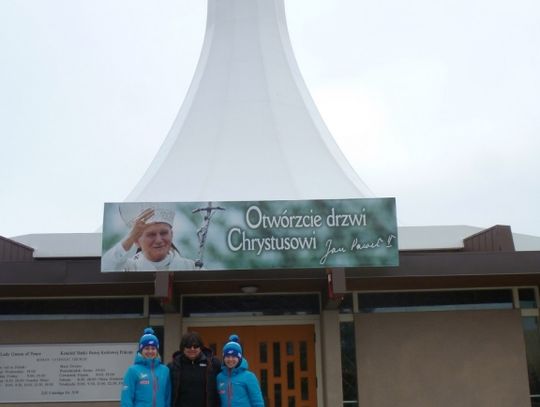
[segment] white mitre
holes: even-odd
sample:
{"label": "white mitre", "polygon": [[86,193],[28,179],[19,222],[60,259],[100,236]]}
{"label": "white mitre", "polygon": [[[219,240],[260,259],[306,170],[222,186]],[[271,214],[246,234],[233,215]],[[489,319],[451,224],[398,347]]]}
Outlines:
{"label": "white mitre", "polygon": [[145,223],[166,223],[173,227],[175,214],[175,209],[172,204],[156,203],[143,203],[136,202],[132,203],[123,203],[119,205],[119,212],[122,219],[130,229],[134,224],[137,217],[143,212],[148,209],[154,210],[154,214]]}

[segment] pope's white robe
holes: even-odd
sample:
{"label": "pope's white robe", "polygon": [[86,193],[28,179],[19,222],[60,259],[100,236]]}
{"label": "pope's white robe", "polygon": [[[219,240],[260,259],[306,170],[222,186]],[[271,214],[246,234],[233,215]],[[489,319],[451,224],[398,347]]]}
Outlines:
{"label": "pope's white robe", "polygon": [[170,271],[193,270],[197,269],[193,260],[180,256],[180,254],[172,249],[163,260],[157,262],[149,260],[145,257],[142,251],[136,252],[136,248],[134,247],[127,251],[122,247],[121,241],[102,256],[102,271],[147,271],[151,272],[160,271]]}

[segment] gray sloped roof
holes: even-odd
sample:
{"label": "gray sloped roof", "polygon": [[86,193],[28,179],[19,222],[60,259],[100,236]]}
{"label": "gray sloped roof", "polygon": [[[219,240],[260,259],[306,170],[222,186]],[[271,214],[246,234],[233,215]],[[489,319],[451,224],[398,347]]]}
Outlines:
{"label": "gray sloped roof", "polygon": [[[35,249],[34,258],[88,257],[101,257],[101,233],[57,233],[55,234],[32,234],[13,237],[10,239]],[[462,225],[455,226],[434,226],[400,227],[398,233],[400,251],[427,250],[458,250],[463,248],[463,239],[482,230],[482,228]],[[514,233],[513,237],[516,251],[540,251],[540,237]]]}

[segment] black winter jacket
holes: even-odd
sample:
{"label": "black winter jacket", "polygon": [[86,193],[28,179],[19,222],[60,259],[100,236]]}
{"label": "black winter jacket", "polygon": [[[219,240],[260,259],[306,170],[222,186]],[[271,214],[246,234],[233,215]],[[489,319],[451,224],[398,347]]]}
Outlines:
{"label": "black winter jacket", "polygon": [[221,369],[221,361],[212,355],[211,349],[206,348],[202,348],[199,357],[195,360],[191,360],[184,355],[182,351],[176,352],[173,356],[173,361],[167,365],[170,371],[172,395],[171,398],[171,407],[219,407],[220,403],[216,385],[216,377]]}

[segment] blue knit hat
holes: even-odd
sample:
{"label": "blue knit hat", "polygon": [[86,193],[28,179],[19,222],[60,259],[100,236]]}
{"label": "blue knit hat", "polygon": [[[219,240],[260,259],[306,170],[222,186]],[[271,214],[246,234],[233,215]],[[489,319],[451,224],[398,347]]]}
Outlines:
{"label": "blue knit hat", "polygon": [[234,334],[232,334],[229,338],[229,342],[225,344],[224,348],[223,349],[223,357],[228,356],[234,356],[240,359],[241,361],[242,357],[242,348],[240,344],[239,343],[239,339],[238,335]]}
{"label": "blue knit hat", "polygon": [[149,346],[153,346],[159,349],[159,341],[157,337],[155,336],[154,331],[152,328],[149,327],[144,330],[144,334],[141,337],[139,341],[139,351],[141,351],[144,347]]}

